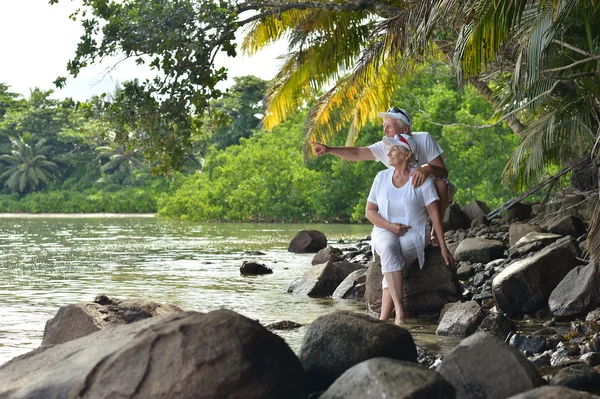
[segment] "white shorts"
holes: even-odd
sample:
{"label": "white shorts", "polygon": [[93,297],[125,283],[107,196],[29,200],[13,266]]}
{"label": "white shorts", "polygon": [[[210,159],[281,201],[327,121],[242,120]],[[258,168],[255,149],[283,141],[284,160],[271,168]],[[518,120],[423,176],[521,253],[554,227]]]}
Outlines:
{"label": "white shorts", "polygon": [[[387,230],[377,232],[373,237],[373,249],[380,255],[381,263],[382,273],[386,273],[395,272],[403,269],[406,264],[411,265],[418,257],[416,246],[411,236],[406,234],[400,237]],[[387,283],[384,276],[382,284],[382,288],[387,288]]]}

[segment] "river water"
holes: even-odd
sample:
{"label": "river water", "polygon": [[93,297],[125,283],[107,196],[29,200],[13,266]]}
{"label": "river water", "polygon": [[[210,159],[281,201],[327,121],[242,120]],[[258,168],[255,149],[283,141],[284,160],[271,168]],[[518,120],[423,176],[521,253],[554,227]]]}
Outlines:
{"label": "river water", "polygon": [[[59,307],[82,301],[92,301],[99,293],[122,298],[138,297],[176,304],[186,310],[205,312],[226,307],[264,324],[288,319],[306,325],[319,316],[340,309],[365,312],[365,304],[354,301],[311,298],[287,293],[289,284],[311,267],[312,254],[294,254],[287,252],[287,246],[298,230],[315,229],[325,233],[331,245],[341,248],[352,246],[370,233],[370,225],[302,224],[199,224],[144,217],[82,217],[49,216],[33,217],[0,217],[0,364],[40,346],[46,320],[54,316]],[[417,342],[441,351],[455,343],[451,340],[435,337],[432,323],[412,321],[407,324]],[[259,260],[274,270],[274,274],[258,277],[241,277],[239,271],[242,261]],[[304,327],[294,331],[278,331],[294,351],[298,351],[305,331]],[[264,256],[246,256],[243,251],[262,251]]]}

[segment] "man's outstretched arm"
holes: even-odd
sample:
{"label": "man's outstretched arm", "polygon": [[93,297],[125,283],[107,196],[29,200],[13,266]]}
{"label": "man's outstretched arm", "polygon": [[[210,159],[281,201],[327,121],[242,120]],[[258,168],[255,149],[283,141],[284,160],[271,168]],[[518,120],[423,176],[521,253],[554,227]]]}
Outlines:
{"label": "man's outstretched arm", "polygon": [[339,146],[329,146],[321,143],[315,142],[310,142],[313,147],[313,151],[316,156],[321,156],[327,154],[334,155],[347,160],[354,161],[358,161],[375,160],[376,158],[368,147],[361,147]]}

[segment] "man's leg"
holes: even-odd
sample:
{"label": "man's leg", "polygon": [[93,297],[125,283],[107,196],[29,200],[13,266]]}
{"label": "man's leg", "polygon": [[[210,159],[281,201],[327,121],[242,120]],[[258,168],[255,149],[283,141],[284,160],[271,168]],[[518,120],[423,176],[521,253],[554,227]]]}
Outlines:
{"label": "man's leg", "polygon": [[[438,203],[438,208],[441,220],[443,221],[448,204],[448,186],[447,182],[441,179],[435,179],[434,182],[438,196],[440,199]],[[434,233],[434,229],[432,226],[431,235],[431,240],[430,242],[432,246],[439,246],[438,240]]]}

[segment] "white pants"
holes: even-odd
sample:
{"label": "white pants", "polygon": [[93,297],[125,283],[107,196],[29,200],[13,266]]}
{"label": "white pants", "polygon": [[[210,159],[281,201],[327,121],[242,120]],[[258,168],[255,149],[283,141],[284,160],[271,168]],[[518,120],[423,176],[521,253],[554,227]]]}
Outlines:
{"label": "white pants", "polygon": [[[382,273],[388,273],[402,270],[406,265],[410,265],[416,260],[418,256],[415,243],[410,235],[406,234],[400,237],[387,230],[377,232],[373,237],[373,249],[380,255]],[[387,283],[384,276],[382,284],[383,289],[387,288]]]}

